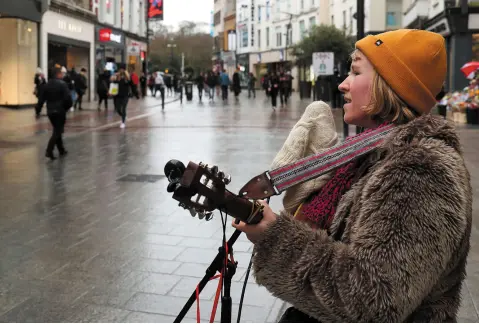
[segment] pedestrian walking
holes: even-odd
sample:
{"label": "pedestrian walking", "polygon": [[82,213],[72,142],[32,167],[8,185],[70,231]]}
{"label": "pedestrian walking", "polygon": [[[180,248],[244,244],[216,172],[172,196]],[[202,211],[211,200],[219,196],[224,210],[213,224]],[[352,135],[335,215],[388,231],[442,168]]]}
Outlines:
{"label": "pedestrian walking", "polygon": [[279,92],[280,82],[279,76],[273,72],[269,75],[268,82],[268,89],[267,89],[270,96],[273,110],[276,109],[277,105],[277,97]]}
{"label": "pedestrian walking", "polygon": [[165,95],[165,83],[163,77],[160,72],[157,72],[155,78],[155,98],[158,90],[160,93],[160,98],[162,101],[162,109],[164,109]]}
{"label": "pedestrian walking", "polygon": [[237,68],[233,75],[232,80],[232,87],[235,97],[236,101],[240,100],[239,99],[239,95],[241,92],[241,82],[239,72],[239,68]]}
{"label": "pedestrian walking", "polygon": [[230,80],[228,74],[226,70],[223,70],[223,71],[220,76],[220,81],[222,92],[222,100],[224,101],[228,99],[228,91],[230,84]]}
{"label": "pedestrian walking", "polygon": [[43,73],[41,68],[37,68],[36,73],[34,77],[34,93],[37,98],[37,103],[35,111],[35,115],[37,119],[38,117],[39,119],[42,108],[43,105],[39,105],[38,103],[40,99],[41,95],[41,93],[47,83],[46,79]]}
{"label": "pedestrian walking", "polygon": [[131,93],[132,97],[137,97],[135,98],[140,99],[139,93],[138,89],[140,81],[139,80],[138,74],[136,73],[134,68],[131,68],[130,76],[131,78],[131,89],[132,89]]}
{"label": "pedestrian walking", "polygon": [[75,91],[77,95],[77,99],[74,103],[74,109],[77,109],[82,110],[82,100],[87,88],[88,88],[88,83],[86,75],[86,69],[82,68],[80,73],[75,75],[74,85]]}
{"label": "pedestrian walking", "polygon": [[200,72],[200,73],[196,79],[196,81],[195,79],[197,85],[199,97],[199,102],[202,102],[202,98],[205,81],[205,78],[203,72]]}
{"label": "pedestrian walking", "polygon": [[142,98],[145,98],[147,94],[147,78],[144,72],[142,72],[142,74],[140,78],[140,82],[141,92]]}
{"label": "pedestrian walking", "polygon": [[53,69],[53,78],[49,79],[43,90],[40,94],[39,100],[36,107],[42,107],[46,102],[47,110],[47,114],[53,128],[52,134],[47,145],[45,156],[51,160],[55,160],[56,158],[54,154],[54,148],[57,147],[60,156],[65,156],[67,152],[64,146],[62,137],[66,120],[66,113],[73,104],[70,90],[67,85],[63,80],[63,74],[61,68],[57,67]]}
{"label": "pedestrian walking", "polygon": [[209,90],[209,97],[210,101],[214,101],[215,92],[218,80],[214,72],[213,71],[209,71],[206,82]]}
{"label": "pedestrian walking", "polygon": [[120,116],[122,121],[119,128],[125,128],[126,119],[127,113],[127,107],[129,99],[131,92],[131,81],[129,73],[126,70],[126,65],[122,63],[118,65],[119,71],[112,76],[110,82],[116,84],[117,90],[117,94],[113,97],[114,102],[115,110]]}
{"label": "pedestrian walking", "polygon": [[104,69],[103,73],[98,76],[97,81],[97,88],[98,100],[98,106],[97,108],[100,112],[102,102],[104,102],[105,112],[108,110],[108,95],[110,84],[110,71],[106,69]]}
{"label": "pedestrian walking", "polygon": [[[344,121],[348,124],[367,128],[363,134],[346,140],[342,148],[327,149],[336,143],[324,140],[336,136],[331,108],[320,102],[313,103],[313,108],[319,106],[313,116],[305,114],[292,131],[270,168],[277,171],[290,156],[306,157],[303,152],[325,152],[328,159],[309,166],[303,165],[300,173],[289,177],[286,182],[327,166],[331,173],[286,190],[283,202],[289,208],[276,215],[264,201],[263,219],[256,226],[233,222],[234,227],[244,232],[254,245],[253,265],[256,282],[292,305],[279,321],[285,323],[370,322],[456,322],[461,301],[461,288],[466,277],[466,266],[470,243],[472,216],[472,195],[470,175],[462,154],[461,142],[454,126],[441,117],[430,114],[447,73],[447,52],[443,36],[429,31],[400,29],[376,35],[370,35],[356,42],[356,49],[352,56],[351,74],[339,87],[346,99]],[[333,153],[341,155],[336,164],[330,159]],[[326,127],[317,128],[318,123],[325,123]],[[265,181],[260,187],[270,186]],[[365,153],[366,146],[373,151]],[[314,134],[308,133],[314,127]]]}

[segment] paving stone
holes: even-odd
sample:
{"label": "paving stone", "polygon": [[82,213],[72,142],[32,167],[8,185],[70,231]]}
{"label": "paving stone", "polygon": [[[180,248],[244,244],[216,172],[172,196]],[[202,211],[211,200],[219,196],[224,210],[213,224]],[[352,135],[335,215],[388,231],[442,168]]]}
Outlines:
{"label": "paving stone", "polygon": [[113,322],[122,322],[129,315],[129,311],[112,307],[106,306],[83,304],[80,303],[75,306],[78,307],[82,310],[80,312],[76,312],[70,317],[68,319],[69,322],[76,322],[87,323],[96,322],[100,323]]}
{"label": "paving stone", "polygon": [[179,276],[163,274],[156,273],[152,273],[141,282],[132,289],[141,292],[157,294],[165,295],[173,289],[177,284],[177,283],[181,281],[181,277]]}
{"label": "paving stone", "polygon": [[[200,280],[195,278],[182,278],[168,293],[169,296],[182,297],[189,298],[195,290]],[[217,291],[218,279],[214,280],[211,280],[204,288],[200,293],[200,299],[209,300],[213,299]]]}
{"label": "paving stone", "polygon": [[[130,323],[173,323],[176,317],[174,316],[169,316],[149,313],[139,312],[131,312],[126,318],[124,321]],[[196,323],[196,319],[183,318],[182,323]]]}
{"label": "paving stone", "polygon": [[181,262],[145,258],[140,258],[132,261],[132,263],[128,266],[131,268],[140,271],[159,273],[171,274],[182,265]]}
{"label": "paving stone", "polygon": [[197,248],[187,248],[174,260],[182,262],[191,262],[195,263],[208,265],[213,261],[216,256],[218,252],[217,250],[211,249],[209,250]]}

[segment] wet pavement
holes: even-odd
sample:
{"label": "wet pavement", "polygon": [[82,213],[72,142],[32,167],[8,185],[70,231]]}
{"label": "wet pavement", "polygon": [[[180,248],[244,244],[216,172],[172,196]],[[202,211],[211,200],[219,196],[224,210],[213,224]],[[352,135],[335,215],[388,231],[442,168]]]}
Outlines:
{"label": "wet pavement", "polygon": [[[242,95],[238,104],[231,97],[227,105],[219,101],[202,103],[170,101],[163,112],[156,99],[131,100],[126,129],[119,129],[119,117],[112,112],[97,111],[94,104],[86,105],[84,111],[69,113],[64,142],[70,153],[66,158],[47,162],[44,152],[50,129],[46,116],[36,121],[32,110],[15,111],[0,109],[0,207],[3,212],[0,218],[0,322],[172,322],[203,275],[221,243],[222,227],[219,215],[209,222],[192,217],[176,203],[166,191],[167,180],[163,176],[164,165],[171,159],[215,164],[232,176],[231,191],[236,192],[253,176],[267,169],[308,102],[294,97],[288,108],[273,110],[260,92],[257,99],[249,99]],[[242,314],[242,322],[275,322],[284,304],[249,279]],[[479,322],[477,307],[479,292],[478,216],[475,212],[472,242],[460,321]],[[235,259],[240,263],[232,284],[233,318],[235,323],[241,289],[253,246],[241,235],[235,247]],[[479,129],[460,126],[460,131],[475,193],[479,193],[479,150],[476,144],[479,140]],[[217,282],[208,284],[200,296],[201,316],[203,323],[209,319]],[[184,322],[195,322],[197,308],[193,306]],[[342,130],[341,111],[336,109],[338,131]],[[270,203],[278,210],[282,200],[276,196]],[[234,231],[228,224],[226,233],[230,234]],[[219,309],[215,321],[221,320]]]}

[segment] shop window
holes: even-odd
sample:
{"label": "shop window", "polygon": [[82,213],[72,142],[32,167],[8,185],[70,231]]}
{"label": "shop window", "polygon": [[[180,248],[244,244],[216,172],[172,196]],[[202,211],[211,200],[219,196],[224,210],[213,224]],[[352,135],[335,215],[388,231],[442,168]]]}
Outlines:
{"label": "shop window", "polygon": [[0,104],[16,106],[19,105],[31,105],[36,102],[36,98],[33,94],[33,77],[38,66],[38,31],[36,23],[31,22],[19,19],[8,18],[0,19]]}

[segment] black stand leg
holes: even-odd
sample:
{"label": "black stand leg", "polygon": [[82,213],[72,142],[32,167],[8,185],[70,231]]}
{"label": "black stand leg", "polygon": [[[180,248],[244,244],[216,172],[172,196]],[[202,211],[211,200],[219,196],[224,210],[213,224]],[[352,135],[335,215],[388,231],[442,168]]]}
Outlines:
{"label": "black stand leg", "polygon": [[[223,279],[224,281],[224,294],[222,299],[221,318],[221,323],[231,323],[232,302],[230,292],[231,284],[231,280],[236,270],[236,263],[229,262]],[[221,271],[224,267],[226,252],[223,246],[219,248],[218,253],[208,268],[207,268],[205,276],[201,280],[198,285],[199,292],[201,292],[209,281],[216,273]],[[191,307],[196,300],[196,288],[183,308],[175,319],[174,323],[180,323],[188,312]],[[235,231],[227,242],[228,251],[232,251],[232,247],[242,232],[236,229]]]}

